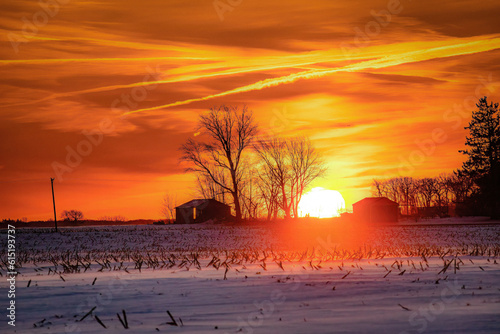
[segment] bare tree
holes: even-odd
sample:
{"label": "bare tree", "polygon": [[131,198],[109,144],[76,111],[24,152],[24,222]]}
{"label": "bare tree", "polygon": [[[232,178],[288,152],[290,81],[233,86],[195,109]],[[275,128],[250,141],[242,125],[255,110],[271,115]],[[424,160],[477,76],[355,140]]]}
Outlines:
{"label": "bare tree", "polygon": [[425,208],[429,208],[433,205],[432,204],[435,199],[437,191],[437,185],[438,187],[436,180],[433,178],[422,178],[424,179],[420,179],[420,185],[419,190],[425,205]]}
{"label": "bare tree", "polygon": [[279,195],[278,207],[285,213],[285,218],[290,218],[290,206],[291,208],[290,196],[292,183],[290,170],[286,155],[286,140],[275,137],[267,141],[259,140],[255,145],[255,149],[262,162],[262,170],[264,171],[261,175],[270,178],[266,181],[270,183],[276,188]]}
{"label": "bare tree", "polygon": [[175,209],[178,205],[177,201],[177,197],[167,193],[168,194],[165,194],[162,200],[161,207],[161,212],[165,218],[171,221],[175,221]]}
{"label": "bare tree", "polygon": [[326,171],[326,169],[323,161],[309,139],[302,137],[298,137],[287,142],[288,153],[290,156],[292,172],[292,181],[294,184],[292,188],[292,194],[291,198],[292,202],[292,208],[294,217],[298,217],[298,205],[307,186],[315,179],[323,175]]}
{"label": "bare tree", "polygon": [[[199,174],[197,177],[197,192],[199,196],[205,199],[215,199],[223,203],[228,204],[228,191],[213,181],[212,178]],[[222,174],[217,177],[221,180],[225,181],[224,173],[220,173]]]}
{"label": "bare tree", "polygon": [[240,196],[242,204],[242,213],[245,218],[257,218],[262,210],[262,199],[259,195],[259,183],[258,172],[257,168],[253,167],[256,164],[250,162],[245,165],[246,174],[244,177],[245,181],[240,188]]}
{"label": "bare tree", "polygon": [[266,191],[267,203],[270,208],[272,205],[272,198],[278,199],[278,207],[284,212],[285,218],[298,217],[298,204],[306,187],[316,178],[324,174],[325,170],[324,163],[310,141],[304,137],[300,137],[287,139],[275,137],[267,141],[261,140],[256,143],[254,147],[262,162],[262,168],[263,172],[260,175],[261,179],[268,178],[262,182],[261,189]]}
{"label": "bare tree", "polygon": [[412,214],[412,208],[415,204],[416,189],[415,179],[408,177],[398,177],[382,180],[374,179],[372,183],[372,193],[377,196],[382,197],[386,197],[392,200],[401,204],[405,208],[404,213],[408,215]]}
{"label": "bare tree", "polygon": [[98,219],[101,221],[119,222],[125,222],[127,220],[126,217],[119,215],[116,216],[103,216]]}
{"label": "bare tree", "polygon": [[402,189],[400,184],[400,180],[397,178],[390,178],[382,181],[378,180],[374,180],[372,184],[373,189],[372,192],[375,195],[386,197],[391,200],[402,204]]}
{"label": "bare tree", "polygon": [[236,107],[222,106],[210,109],[209,113],[200,117],[199,127],[207,141],[197,141],[190,138],[181,148],[183,154],[181,159],[191,164],[186,170],[196,172],[204,178],[210,179],[217,185],[232,196],[236,218],[239,222],[242,217],[240,197],[240,191],[243,175],[242,165],[244,158],[244,153],[257,131],[257,127],[254,123],[252,112],[245,107],[240,110]]}
{"label": "bare tree", "polygon": [[276,219],[278,216],[279,206],[280,200],[278,183],[274,182],[272,170],[268,168],[262,168],[257,171],[258,179],[258,183],[259,195],[267,213],[267,220]]}
{"label": "bare tree", "polygon": [[372,192],[373,196],[382,197],[386,197],[385,184],[386,184],[384,180],[373,179],[372,184]]}
{"label": "bare tree", "polygon": [[436,193],[436,202],[437,206],[442,207],[448,206],[451,201],[450,196],[451,198],[450,190],[448,186],[448,181],[451,175],[446,173],[442,173],[436,177],[435,178],[436,184],[437,182]]}
{"label": "bare tree", "polygon": [[474,182],[469,178],[465,177],[457,172],[449,174],[444,173],[434,177],[419,178],[403,177],[399,177],[382,180],[374,179],[372,183],[372,193],[376,196],[384,196],[401,204],[406,207],[406,214],[411,215],[417,214],[422,215],[446,215],[448,207],[452,204],[463,204],[466,199],[474,193],[475,189]]}
{"label": "bare tree", "polygon": [[450,193],[450,201],[456,203],[462,203],[475,191],[475,187],[474,183],[472,179],[464,176],[457,172],[453,172],[455,173],[449,175],[446,181],[446,185]]}
{"label": "bare tree", "polygon": [[61,215],[61,218],[65,220],[72,220],[76,222],[77,221],[83,219],[84,216],[82,212],[78,210],[64,210]]}
{"label": "bare tree", "polygon": [[409,177],[401,177],[399,178],[398,179],[398,183],[401,195],[400,197],[405,205],[406,209],[405,215],[411,215],[411,209],[410,209],[414,200],[413,199],[415,187],[413,178]]}

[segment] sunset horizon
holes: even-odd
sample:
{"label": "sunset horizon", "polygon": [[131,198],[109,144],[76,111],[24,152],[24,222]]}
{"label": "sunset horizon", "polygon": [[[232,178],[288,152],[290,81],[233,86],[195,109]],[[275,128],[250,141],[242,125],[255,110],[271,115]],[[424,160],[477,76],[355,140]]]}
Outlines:
{"label": "sunset horizon", "polygon": [[498,24],[498,4],[493,1],[443,1],[439,3],[398,0],[364,1],[355,5],[346,1],[331,2],[326,0],[274,2],[256,1],[146,1],[140,6],[132,2],[78,2],[56,0],[45,2],[2,1],[0,70],[2,74],[0,168],[0,219],[53,220],[51,181],[53,177],[57,212],[74,209],[82,211],[86,219],[121,216],[131,219],[160,219],[162,200],[166,193],[176,197],[178,205],[200,196],[196,190],[196,174],[184,171],[190,166],[181,160],[180,146],[189,139],[201,138],[198,119],[212,108],[224,105],[250,109],[259,128],[257,137],[278,136],[284,138],[307,137],[321,154],[327,170],[307,187],[306,192],[318,187],[339,192],[345,200],[345,209],[351,212],[353,203],[372,195],[372,180],[398,177],[433,177],[459,169],[466,158],[458,150],[464,150],[468,124],[480,98],[487,96],[489,102],[500,102],[500,28]]}
{"label": "sunset horizon", "polygon": [[122,0],[3,0],[0,4],[0,105],[0,219],[1,333],[215,333],[492,333],[500,334],[500,109],[500,1],[426,0],[285,0],[145,0],[141,2]]}

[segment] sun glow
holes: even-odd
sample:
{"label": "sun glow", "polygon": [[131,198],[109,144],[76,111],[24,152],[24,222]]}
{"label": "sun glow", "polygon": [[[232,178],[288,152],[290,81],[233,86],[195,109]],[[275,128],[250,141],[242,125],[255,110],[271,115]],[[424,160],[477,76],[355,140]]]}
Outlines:
{"label": "sun glow", "polygon": [[334,190],[328,190],[321,187],[317,187],[303,195],[298,207],[298,212],[300,217],[305,217],[307,216],[312,217],[325,218],[338,217],[343,210],[345,210],[345,200],[339,192]]}

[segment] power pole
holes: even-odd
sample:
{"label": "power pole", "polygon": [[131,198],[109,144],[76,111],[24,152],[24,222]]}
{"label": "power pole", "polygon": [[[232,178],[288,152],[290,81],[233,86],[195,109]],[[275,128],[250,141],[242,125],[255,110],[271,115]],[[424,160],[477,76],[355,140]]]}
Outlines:
{"label": "power pole", "polygon": [[55,201],[54,190],[53,184],[54,180],[54,178],[51,178],[51,184],[52,192],[53,204],[54,216],[55,228],[55,232],[58,232],[57,224],[56,211]]}

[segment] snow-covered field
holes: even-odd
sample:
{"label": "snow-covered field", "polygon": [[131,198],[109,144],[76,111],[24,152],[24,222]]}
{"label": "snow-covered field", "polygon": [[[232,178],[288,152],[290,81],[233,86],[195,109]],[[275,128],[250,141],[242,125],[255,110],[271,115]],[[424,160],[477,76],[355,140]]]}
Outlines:
{"label": "snow-covered field", "polygon": [[[6,276],[6,252],[0,253],[2,262],[0,287],[3,313],[0,328],[1,333],[152,333],[161,332],[196,333],[500,333],[500,225],[410,225],[373,227],[361,226],[334,226],[328,223],[307,224],[234,226],[210,225],[180,226],[130,226],[66,228],[59,234],[40,229],[16,230],[16,260],[18,267],[15,296],[16,327],[8,325],[8,282]],[[0,247],[7,250],[7,232],[0,231]]]}

